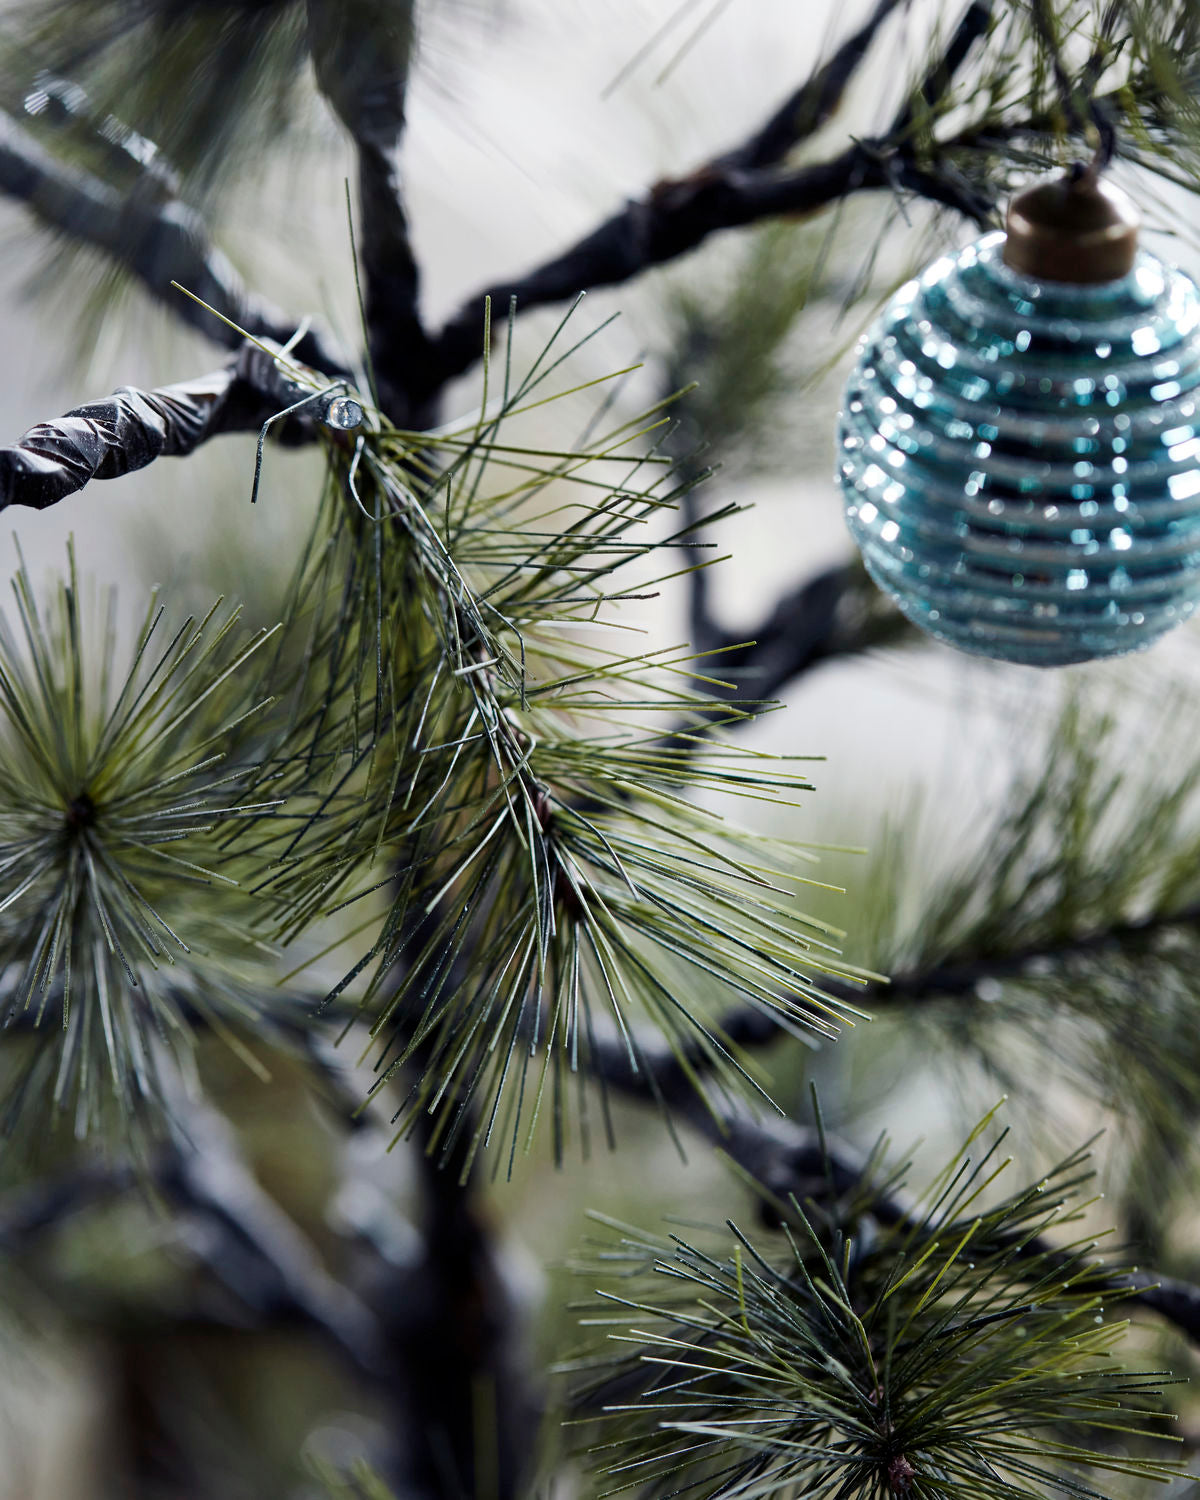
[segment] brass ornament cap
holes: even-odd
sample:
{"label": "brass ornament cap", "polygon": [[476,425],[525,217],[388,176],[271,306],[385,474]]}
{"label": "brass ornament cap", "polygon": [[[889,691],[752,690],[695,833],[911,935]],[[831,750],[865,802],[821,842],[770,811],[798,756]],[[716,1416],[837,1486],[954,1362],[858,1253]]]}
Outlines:
{"label": "brass ornament cap", "polygon": [[1117,280],[1132,270],[1138,247],[1139,214],[1129,195],[1090,171],[1038,183],[1016,194],[1009,203],[1003,259],[1010,268],[1040,280],[1072,284],[1089,284]]}

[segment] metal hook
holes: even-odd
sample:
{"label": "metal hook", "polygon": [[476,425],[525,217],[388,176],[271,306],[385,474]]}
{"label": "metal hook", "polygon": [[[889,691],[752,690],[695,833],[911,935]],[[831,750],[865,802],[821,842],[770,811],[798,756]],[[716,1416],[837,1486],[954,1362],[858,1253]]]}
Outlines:
{"label": "metal hook", "polygon": [[291,405],[269,417],[263,424],[259,434],[251,498],[252,505],[257,502],[261,479],[266,438],[270,429],[274,424],[311,406],[318,406],[317,418],[322,424],[340,431],[349,431],[361,425],[365,415],[362,405],[348,393],[350,388],[346,382],[340,381],[324,389],[307,395]]}

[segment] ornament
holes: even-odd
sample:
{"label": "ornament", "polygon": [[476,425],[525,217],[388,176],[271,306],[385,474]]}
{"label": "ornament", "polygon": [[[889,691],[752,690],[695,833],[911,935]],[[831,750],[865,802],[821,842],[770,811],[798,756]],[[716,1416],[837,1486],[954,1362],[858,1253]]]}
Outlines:
{"label": "ornament", "polygon": [[1031,665],[1061,665],[1140,650],[1193,613],[1200,601],[1200,292],[1188,277],[1136,246],[1137,215],[1126,196],[1087,172],[1026,190],[1010,205],[1007,234],[997,231],[938,261],[896,293],[860,347],[840,418],[840,470],[849,526],[871,575],[912,621],[940,639],[969,652]]}

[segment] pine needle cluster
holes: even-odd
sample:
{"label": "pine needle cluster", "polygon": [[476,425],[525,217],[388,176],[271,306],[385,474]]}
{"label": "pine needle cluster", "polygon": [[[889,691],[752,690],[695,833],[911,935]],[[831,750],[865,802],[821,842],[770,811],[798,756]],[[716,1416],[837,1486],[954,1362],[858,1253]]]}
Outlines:
{"label": "pine needle cluster", "polygon": [[895,977],[893,987],[876,995],[876,1015],[889,1022],[887,1075],[905,1076],[918,1055],[953,1081],[980,1078],[1020,1100],[1029,1121],[1048,1123],[1047,1070],[1059,1086],[1049,1096],[1069,1106],[1072,1096],[1123,1111],[1123,1145],[1140,1164],[1128,1186],[1163,1205],[1191,1157],[1200,1088],[1200,1016],[1194,980],[1200,960],[1200,769],[1190,748],[1191,705],[1161,678],[1126,687],[1122,722],[1098,700],[1073,693],[1041,733],[970,848],[935,874],[928,890],[913,900],[912,871],[928,866],[911,818],[908,830],[893,833],[863,883],[856,919],[866,958]]}
{"label": "pine needle cluster", "polygon": [[1194,190],[1196,165],[1200,158],[1200,120],[1196,63],[1200,19],[1189,0],[1083,0],[1046,5],[1033,0],[993,5],[986,43],[975,66],[964,69],[954,87],[938,94],[932,104],[924,97],[913,98],[908,121],[908,143],[920,161],[949,175],[979,204],[995,204],[1034,173],[1065,165],[1095,149],[1099,131],[1116,131],[1121,157],[1163,180]]}
{"label": "pine needle cluster", "polygon": [[427,434],[399,432],[373,413],[360,434],[330,443],[330,482],[323,513],[291,593],[284,642],[267,675],[286,703],[285,753],[270,764],[271,783],[312,810],[283,843],[250,824],[239,843],[265,861],[259,888],[274,907],[276,937],[287,940],[320,918],[366,909],[360,925],[376,927],[360,961],[328,998],[337,1002],[355,980],[376,1038],[380,1079],[405,1075],[396,1117],[401,1130],[430,1110],[445,1152],[469,1131],[466,1159],[503,1123],[512,1149],[549,1100],[562,1146],[572,1075],[583,1074],[598,1033],[619,1036],[637,1068],[644,1026],[708,1060],[720,1085],[741,1091],[753,1083],[714,1019],[733,997],[778,1015],[789,1028],[830,1035],[855,1007],[822,991],[819,976],[859,977],[837,954],[837,931],[798,908],[796,885],[809,880],[813,853],[741,825],[734,800],[783,808],[811,786],[788,759],[743,748],[723,732],[755,711],[713,697],[711,674],[686,646],[646,651],[632,610],[702,560],[677,509],[688,484],[654,446],[668,426],[661,407],[556,449],[518,420],[572,391],[544,387],[579,345],[560,351],[553,340],[520,380],[506,360],[502,389],[475,420]]}
{"label": "pine needle cluster", "polygon": [[230,755],[262,704],[246,697],[247,664],[269,633],[248,637],[238,629],[238,611],[216,603],[205,618],[170,627],[154,595],[122,671],[114,594],[104,610],[82,603],[72,551],[67,575],[39,602],[23,564],[14,580],[15,620],[0,617],[0,863],[6,889],[0,907],[0,950],[5,957],[4,1025],[31,1032],[32,1045],[10,1095],[10,1123],[25,1103],[70,1112],[80,1133],[106,1116],[111,1100],[132,1116],[159,1102],[163,1060],[185,1050],[198,1018],[219,1028],[255,1010],[245,981],[260,961],[262,945],[253,933],[256,905],[220,848],[220,830],[236,819],[269,810],[245,797],[249,774]]}
{"label": "pine needle cluster", "polygon": [[859,1202],[845,1232],[816,1210],[791,1203],[781,1245],[760,1248],[731,1223],[721,1248],[709,1252],[674,1236],[665,1241],[614,1225],[587,1271],[605,1278],[600,1300],[583,1319],[630,1350],[577,1363],[576,1409],[603,1413],[585,1420],[598,1439],[590,1458],[608,1494],[639,1486],[645,1494],[745,1497],[783,1494],[861,1500],[911,1495],[926,1500],[1027,1500],[1061,1494],[1097,1497],[1095,1475],[1166,1479],[1180,1471],[1139,1451],[1161,1426],[1160,1373],[1124,1371],[1114,1357],[1126,1325],[1111,1319],[1089,1255],[1095,1242],[1077,1238],[1052,1249],[1045,1236],[1079,1222],[1086,1153],[1074,1154],[1046,1177],[987,1208],[985,1196],[1001,1170],[1000,1140],[971,1159],[979,1132],[905,1212],[878,1212],[902,1191],[896,1172]]}

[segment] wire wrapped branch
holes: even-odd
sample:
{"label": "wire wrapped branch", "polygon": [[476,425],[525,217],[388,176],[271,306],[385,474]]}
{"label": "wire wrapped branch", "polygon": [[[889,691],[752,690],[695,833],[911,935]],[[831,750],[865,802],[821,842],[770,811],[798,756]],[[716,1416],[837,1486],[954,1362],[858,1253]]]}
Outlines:
{"label": "wire wrapped branch", "polygon": [[[40,220],[76,241],[105,251],[186,322],[222,346],[233,349],[241,343],[241,335],[171,286],[174,281],[250,335],[284,344],[296,325],[269,302],[249,292],[231,263],[211,242],[200,215],[179,200],[160,193],[122,195],[95,175],[60,162],[10,116],[0,112],[0,191],[27,204]],[[347,376],[346,366],[315,332],[308,330],[295,346],[297,358],[333,377]]]}
{"label": "wire wrapped branch", "polygon": [[[112,479],[147,466],[161,456],[187,456],[209,439],[223,433],[259,430],[267,419],[296,402],[299,396],[310,394],[281,373],[269,355],[254,345],[244,345],[236,361],[222,369],[186,382],[146,391],[126,386],[107,399],[86,404],[55,420],[34,425],[15,444],[0,447],[0,510],[14,504],[44,510],[96,479]],[[285,436],[295,440],[311,434],[309,426],[294,420]]]}

